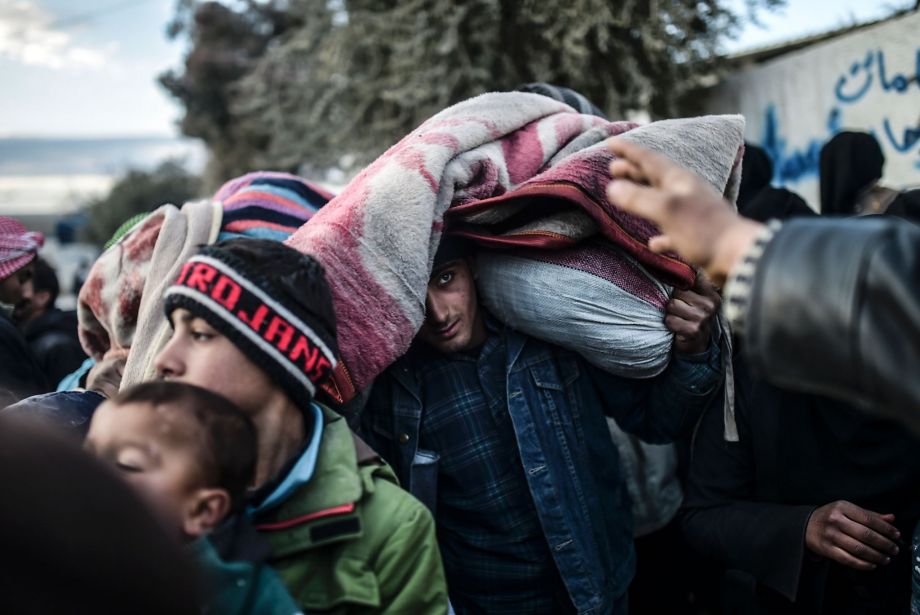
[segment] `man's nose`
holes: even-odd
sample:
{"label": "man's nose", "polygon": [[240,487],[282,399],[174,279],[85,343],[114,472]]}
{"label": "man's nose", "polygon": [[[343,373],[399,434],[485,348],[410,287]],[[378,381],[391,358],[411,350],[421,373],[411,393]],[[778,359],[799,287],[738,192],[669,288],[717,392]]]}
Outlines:
{"label": "man's nose", "polygon": [[180,376],[184,373],[184,364],[180,359],[176,347],[177,338],[174,336],[160,352],[155,359],[155,367],[158,377],[163,378],[174,378]]}
{"label": "man's nose", "polygon": [[435,293],[429,291],[426,300],[426,320],[430,323],[444,323],[448,316],[448,311],[443,303]]}

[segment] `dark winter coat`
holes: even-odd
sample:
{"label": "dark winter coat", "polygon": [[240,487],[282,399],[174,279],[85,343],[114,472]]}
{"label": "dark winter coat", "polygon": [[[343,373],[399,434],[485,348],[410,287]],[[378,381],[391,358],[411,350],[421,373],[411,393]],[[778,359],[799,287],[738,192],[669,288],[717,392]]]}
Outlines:
{"label": "dark winter coat", "polygon": [[817,507],[844,499],[871,511],[896,514],[895,525],[904,537],[910,536],[920,514],[920,440],[896,423],[865,414],[855,407],[823,397],[781,390],[762,381],[750,379],[741,358],[735,358],[736,412],[740,441],[725,442],[721,407],[711,408],[703,417],[695,437],[684,501],[679,517],[686,539],[698,554],[710,558],[725,569],[744,572],[731,578],[748,580],[746,590],[732,592],[735,607],[746,613],[906,613],[910,590],[910,552],[906,547],[889,564],[871,572],[858,572],[818,557],[807,549],[804,538],[809,518]]}
{"label": "dark winter coat", "polygon": [[81,366],[86,357],[77,335],[77,317],[75,311],[63,311],[53,308],[23,326],[23,334],[40,366],[50,386],[55,388],[62,379]]}
{"label": "dark winter coat", "polygon": [[47,392],[49,388],[44,374],[22,335],[9,318],[0,312],[0,409],[25,397],[36,394]]}

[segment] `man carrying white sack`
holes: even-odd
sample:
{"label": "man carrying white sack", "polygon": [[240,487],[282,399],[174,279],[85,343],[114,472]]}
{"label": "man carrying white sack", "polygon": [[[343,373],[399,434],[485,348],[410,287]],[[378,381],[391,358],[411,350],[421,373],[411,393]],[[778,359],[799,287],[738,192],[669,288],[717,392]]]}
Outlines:
{"label": "man carrying white sack", "polygon": [[613,416],[623,428],[651,442],[668,442],[690,430],[720,383],[719,350],[710,340],[710,323],[719,306],[718,294],[702,279],[693,290],[677,291],[667,307],[666,324],[676,335],[673,360],[661,376],[645,380],[628,379],[601,371],[574,353],[532,338],[498,322],[480,304],[475,281],[475,262],[468,243],[448,236],[439,246],[427,291],[426,319],[409,352],[377,379],[362,417],[362,432],[398,472],[401,483],[434,511],[452,604],[457,613],[627,613],[626,592],[635,570],[631,508],[616,449],[609,436],[605,416]]}

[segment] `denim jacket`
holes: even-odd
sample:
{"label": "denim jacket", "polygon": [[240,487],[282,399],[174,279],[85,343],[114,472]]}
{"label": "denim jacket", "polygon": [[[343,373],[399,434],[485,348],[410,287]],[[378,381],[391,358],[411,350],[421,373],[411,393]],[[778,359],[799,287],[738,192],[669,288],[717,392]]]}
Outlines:
{"label": "denim jacket", "polygon": [[[506,399],[528,485],[548,544],[573,603],[579,613],[617,613],[634,572],[633,524],[628,493],[622,476],[617,450],[610,437],[604,415],[615,417],[621,427],[651,442],[668,442],[691,429],[720,381],[717,350],[714,346],[701,364],[676,358],[661,376],[647,380],[631,380],[606,373],[588,364],[576,354],[505,328],[500,334],[506,336]],[[437,507],[438,454],[417,447],[423,410],[419,380],[410,351],[377,380],[361,419],[361,429],[368,442],[392,464],[403,486],[435,512]]]}

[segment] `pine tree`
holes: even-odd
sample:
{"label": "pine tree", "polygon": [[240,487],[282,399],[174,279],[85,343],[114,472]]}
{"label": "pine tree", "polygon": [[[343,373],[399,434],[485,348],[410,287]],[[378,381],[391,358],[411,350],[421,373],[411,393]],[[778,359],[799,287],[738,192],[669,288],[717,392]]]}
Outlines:
{"label": "pine tree", "polygon": [[[200,100],[211,109],[210,131],[197,131],[210,145],[224,177],[255,168],[318,169],[331,166],[356,167],[370,161],[428,117],[451,104],[486,91],[509,90],[529,82],[544,81],[577,89],[612,117],[621,118],[631,110],[648,110],[655,118],[675,114],[679,97],[716,66],[720,44],[759,8],[772,8],[783,0],[747,0],[747,12],[742,16],[730,9],[727,0],[627,0],[616,2],[605,0],[296,0],[250,3],[234,12],[239,23],[250,23],[258,43],[243,50],[237,77],[219,80],[220,101]],[[225,39],[215,43],[197,19],[190,31],[194,45],[188,57],[231,43]],[[202,115],[193,95],[185,95],[186,110]],[[193,129],[188,114],[183,129]]]}

